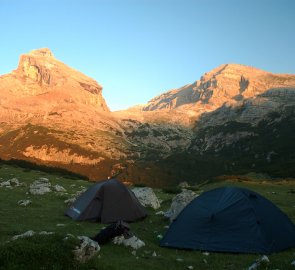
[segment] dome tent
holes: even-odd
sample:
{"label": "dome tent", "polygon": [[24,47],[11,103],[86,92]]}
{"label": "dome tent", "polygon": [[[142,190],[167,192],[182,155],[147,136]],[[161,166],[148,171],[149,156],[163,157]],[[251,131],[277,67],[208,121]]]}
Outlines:
{"label": "dome tent", "polygon": [[295,226],[283,212],[271,202],[257,193],[246,189],[234,187],[222,187],[204,193],[195,199],[185,207],[168,229],[160,244],[163,247],[199,250],[221,252],[246,253],[262,253],[267,254],[287,249],[295,246]]}
{"label": "dome tent", "polygon": [[146,217],[146,211],[131,191],[121,182],[115,179],[110,179],[95,184],[88,188],[73,204],[66,212],[65,214],[75,220],[92,220],[99,221],[103,223],[109,223],[116,222],[120,220],[130,222]]}

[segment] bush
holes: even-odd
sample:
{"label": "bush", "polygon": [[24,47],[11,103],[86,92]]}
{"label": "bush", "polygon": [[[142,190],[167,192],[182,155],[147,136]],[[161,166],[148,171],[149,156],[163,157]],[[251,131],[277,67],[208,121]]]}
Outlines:
{"label": "bush", "polygon": [[63,240],[64,236],[52,235],[37,235],[27,238],[19,239],[14,241],[8,242],[0,245],[0,269],[6,270],[19,269],[17,270],[28,269],[34,270],[41,269],[79,269],[79,263],[75,259],[72,251],[77,243],[77,239],[72,239],[65,241]]}

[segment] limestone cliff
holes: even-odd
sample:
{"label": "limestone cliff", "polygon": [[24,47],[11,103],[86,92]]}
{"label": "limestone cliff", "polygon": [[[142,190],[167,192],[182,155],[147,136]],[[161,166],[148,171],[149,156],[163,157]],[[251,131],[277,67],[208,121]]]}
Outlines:
{"label": "limestone cliff", "polygon": [[[39,113],[54,111],[54,107],[71,103],[77,105],[81,104],[90,106],[102,112],[110,112],[102,95],[102,86],[92,79],[60,62],[55,58],[50,50],[45,48],[45,49],[34,50],[27,54],[21,55],[18,68],[9,74],[0,76],[0,93],[1,101],[0,105],[13,109],[29,112],[38,106]],[[44,110],[41,109],[45,103]]]}
{"label": "limestone cliff", "polygon": [[274,74],[251,67],[237,64],[226,64],[220,66],[205,74],[199,80],[192,84],[190,84],[178,89],[171,90],[152,99],[147,105],[142,108],[143,111],[155,111],[186,112],[197,117],[203,113],[213,111],[225,104],[232,105],[257,96],[270,89],[277,88],[282,88],[295,87],[295,75]]}

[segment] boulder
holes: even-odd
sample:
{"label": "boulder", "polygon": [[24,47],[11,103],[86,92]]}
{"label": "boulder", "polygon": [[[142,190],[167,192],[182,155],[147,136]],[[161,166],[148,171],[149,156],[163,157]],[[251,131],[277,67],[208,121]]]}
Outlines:
{"label": "boulder", "polygon": [[156,195],[155,194],[152,188],[146,187],[139,187],[137,188],[133,188],[132,191],[135,195],[141,204],[146,207],[147,206],[149,206],[153,208],[154,209],[158,209],[160,206],[160,202]]}
{"label": "boulder", "polygon": [[119,245],[129,246],[136,250],[146,245],[145,244],[142,240],[141,240],[135,236],[133,236],[127,239],[122,235],[123,236],[118,236],[113,239],[113,243]]}
{"label": "boulder", "polygon": [[100,247],[98,243],[90,239],[89,237],[85,236],[78,236],[78,238],[80,241],[79,247],[78,245],[73,252],[75,256],[75,259],[79,261],[80,262],[84,262],[90,259],[94,256],[100,251]]}
{"label": "boulder", "polygon": [[47,178],[39,178],[39,179],[35,181],[30,185],[30,189],[29,192],[34,195],[44,195],[46,193],[51,192],[51,184]]}
{"label": "boulder", "polygon": [[194,198],[198,196],[196,193],[190,190],[183,189],[181,193],[177,194],[172,200],[171,206],[169,210],[165,212],[165,217],[169,218],[171,223],[174,220],[187,204],[189,204]]}

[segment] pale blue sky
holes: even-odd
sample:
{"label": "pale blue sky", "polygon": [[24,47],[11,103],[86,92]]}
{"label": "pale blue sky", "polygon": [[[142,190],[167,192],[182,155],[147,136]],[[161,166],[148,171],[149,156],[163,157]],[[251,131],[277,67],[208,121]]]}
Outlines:
{"label": "pale blue sky", "polygon": [[1,25],[0,48],[0,74],[5,74],[16,68],[20,54],[39,48],[46,47],[50,48],[59,60],[93,78],[103,85],[103,95],[112,111],[144,103],[155,96],[173,88],[177,88],[198,80],[202,74],[224,63],[238,63],[252,66],[276,73],[295,73],[295,0],[123,0],[25,0],[0,0],[0,21]]}

